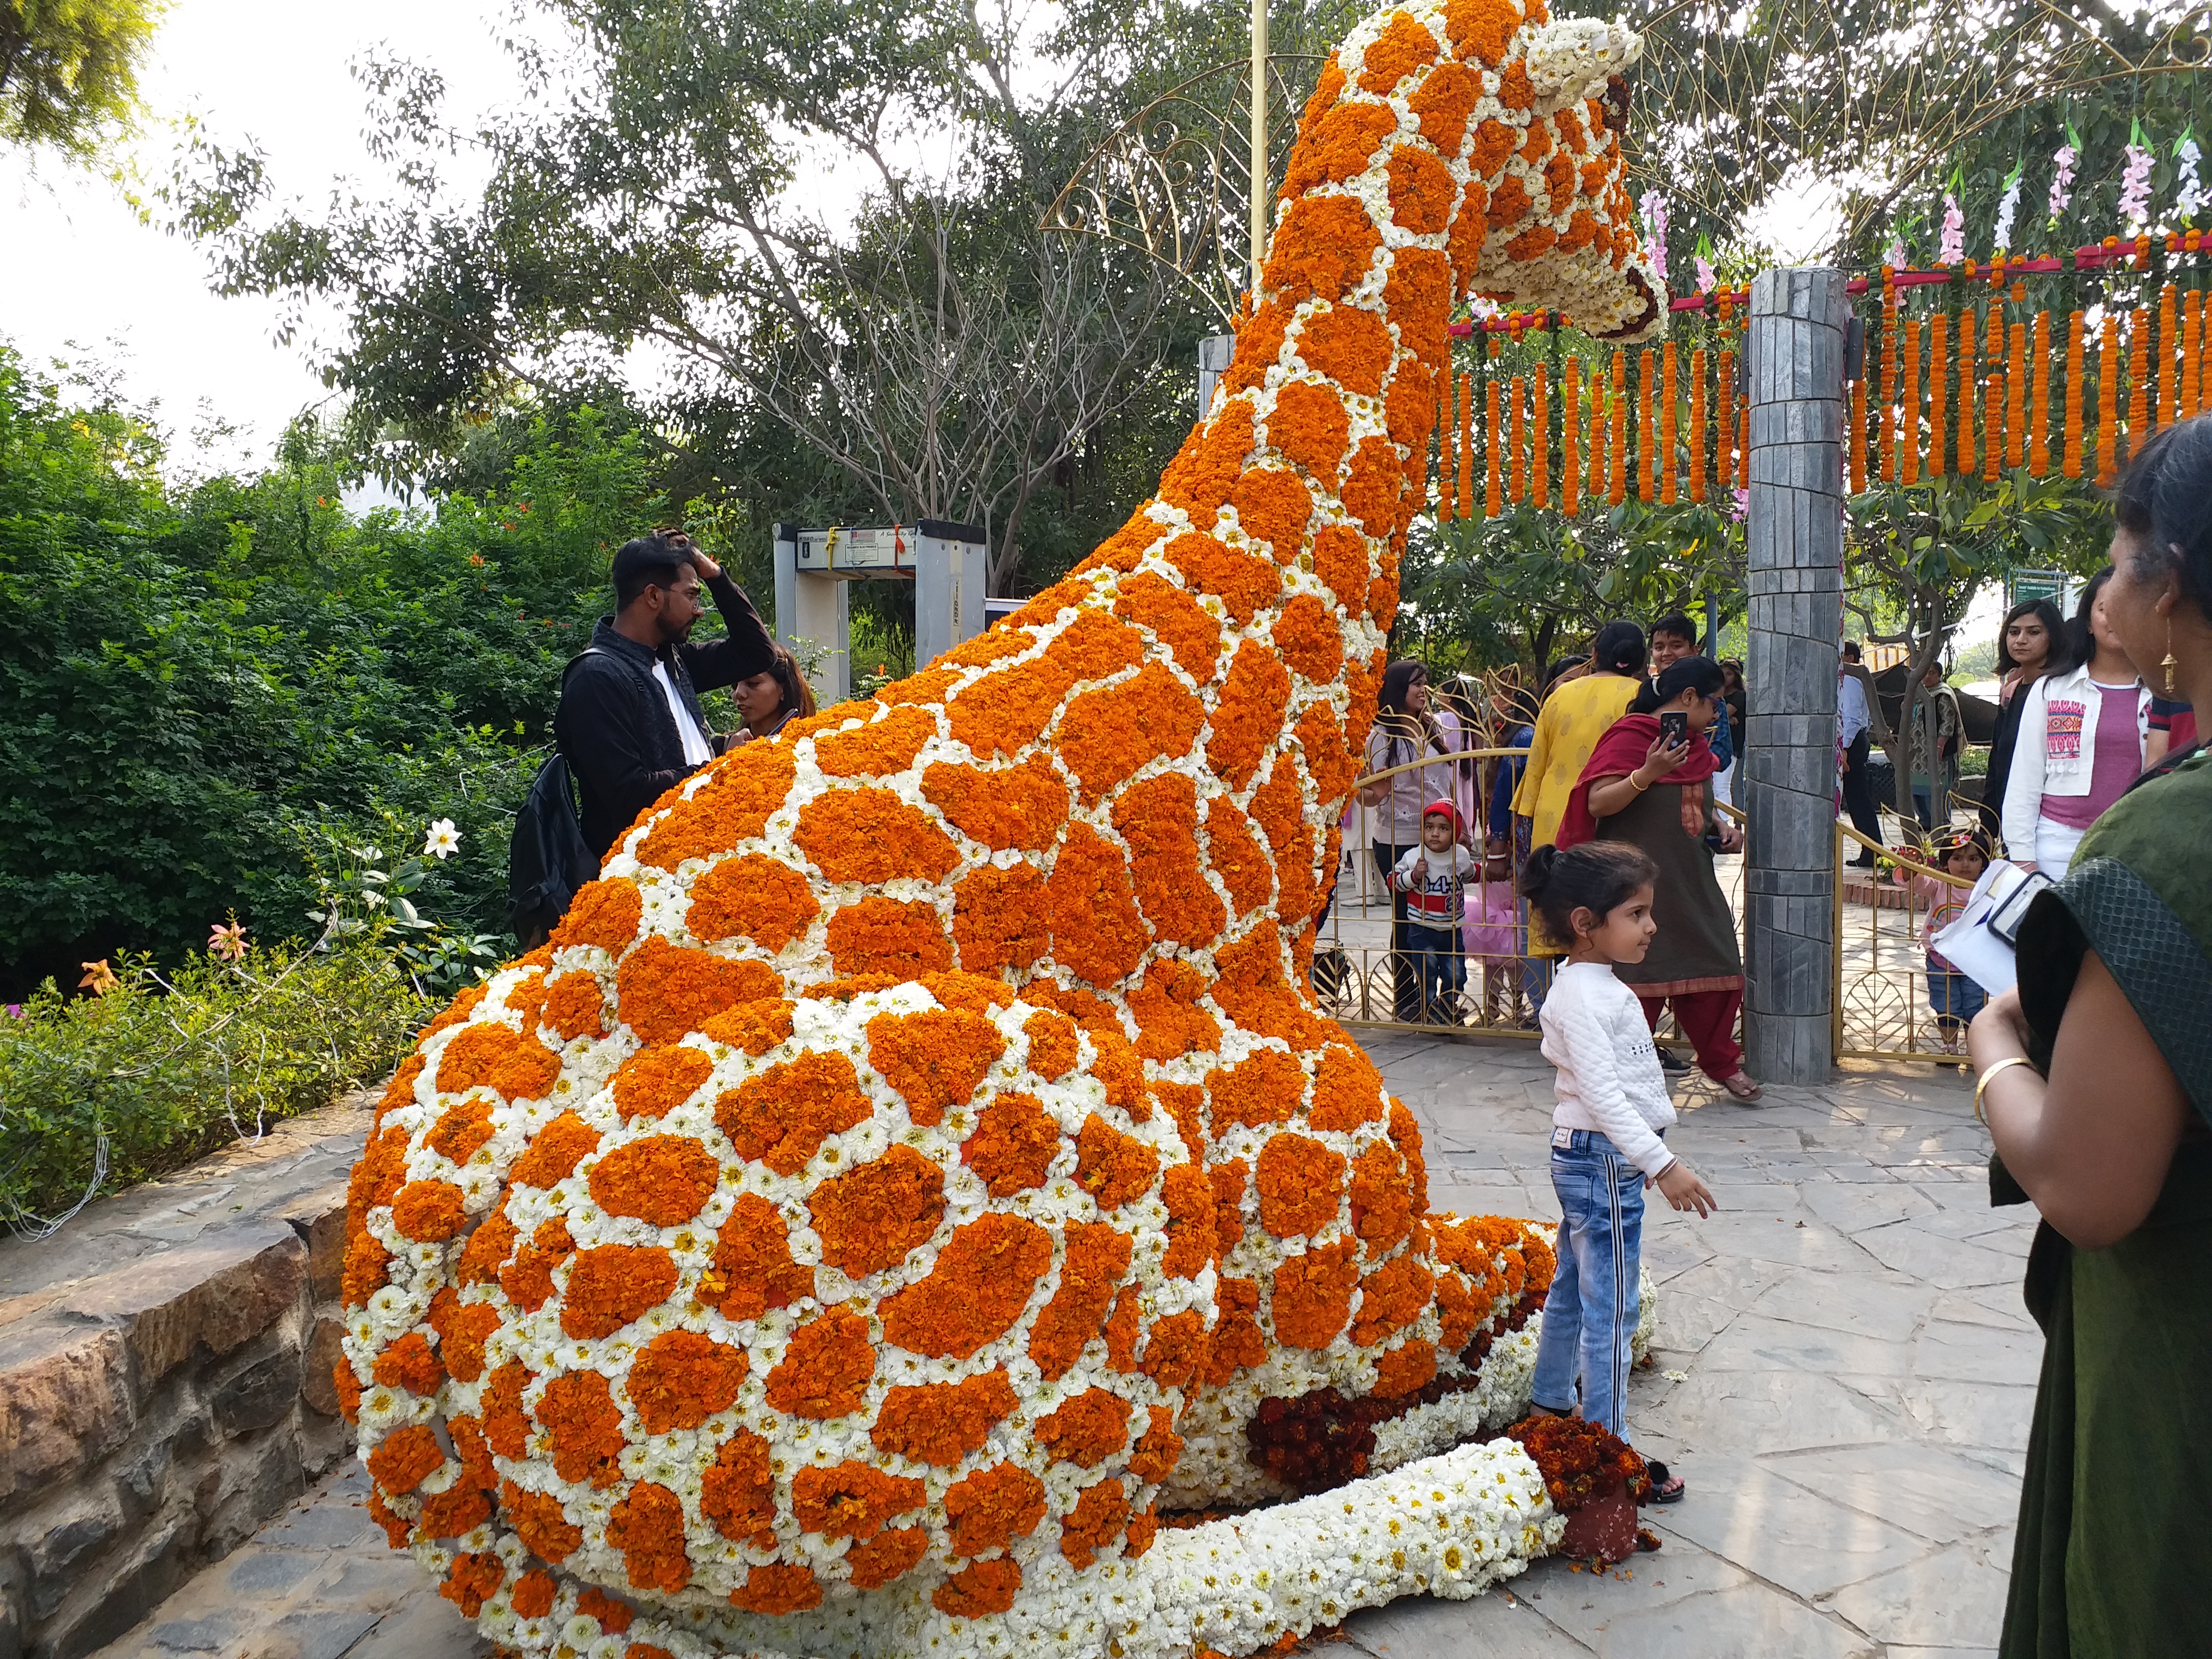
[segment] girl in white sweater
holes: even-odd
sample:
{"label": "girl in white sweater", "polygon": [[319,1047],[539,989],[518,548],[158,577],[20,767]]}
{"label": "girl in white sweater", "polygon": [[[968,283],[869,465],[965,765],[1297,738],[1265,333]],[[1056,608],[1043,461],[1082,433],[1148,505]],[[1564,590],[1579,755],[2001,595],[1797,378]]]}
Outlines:
{"label": "girl in white sweater", "polygon": [[[1595,841],[1569,848],[1538,848],[1528,859],[1522,889],[1553,938],[1573,942],[1540,1011],[1543,1054],[1557,1068],[1551,1171],[1562,1212],[1555,1273],[1544,1309],[1532,1394],[1537,1409],[1563,1415],[1575,1409],[1579,1376],[1581,1415],[1626,1440],[1626,1395],[1638,1314],[1644,1188],[1655,1183],[1674,1207],[1705,1216],[1717,1207],[1704,1182],[1666,1150],[1662,1134],[1676,1120],[1642,1003],[1613,974],[1614,964],[1642,962],[1657,928],[1652,916],[1656,867],[1646,855],[1626,843]],[[1654,1462],[1650,1502],[1674,1503],[1683,1496],[1683,1482]]]}

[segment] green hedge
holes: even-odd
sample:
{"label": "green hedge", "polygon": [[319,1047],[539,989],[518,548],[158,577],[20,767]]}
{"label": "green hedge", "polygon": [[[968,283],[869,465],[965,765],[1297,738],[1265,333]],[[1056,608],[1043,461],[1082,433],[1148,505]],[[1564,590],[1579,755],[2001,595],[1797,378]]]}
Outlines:
{"label": "green hedge", "polygon": [[0,1012],[0,1219],[20,1231],[38,1231],[88,1196],[154,1177],[384,1073],[404,1051],[431,1007],[381,936],[368,936],[320,952],[295,945],[251,950],[235,964],[200,953],[173,974],[161,974],[143,957],[117,963],[113,985],[99,995],[66,995],[49,980],[28,1002]]}

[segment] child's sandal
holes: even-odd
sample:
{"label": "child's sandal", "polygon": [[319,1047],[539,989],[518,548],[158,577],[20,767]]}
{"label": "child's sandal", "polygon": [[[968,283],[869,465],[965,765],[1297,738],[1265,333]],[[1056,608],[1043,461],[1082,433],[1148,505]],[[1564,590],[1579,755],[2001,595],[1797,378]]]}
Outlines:
{"label": "child's sandal", "polygon": [[1674,1476],[1663,1462],[1650,1459],[1645,1465],[1651,1486],[1641,1503],[1654,1505],[1666,1505],[1681,1502],[1686,1494],[1685,1482],[1679,1477]]}

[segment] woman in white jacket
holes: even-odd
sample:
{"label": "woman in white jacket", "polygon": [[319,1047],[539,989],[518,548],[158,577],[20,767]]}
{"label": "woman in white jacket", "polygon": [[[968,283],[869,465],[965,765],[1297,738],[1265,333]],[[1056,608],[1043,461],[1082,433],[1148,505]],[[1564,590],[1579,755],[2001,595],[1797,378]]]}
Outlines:
{"label": "woman in white jacket", "polygon": [[2039,679],[2026,693],[2002,810],[2002,830],[2009,858],[2026,869],[2041,868],[2054,878],[2063,876],[2084,832],[2142,772],[2151,695],[2106,621],[2102,592],[2112,572],[2107,567],[2084,590],[2073,625],[2074,659],[2081,666]]}

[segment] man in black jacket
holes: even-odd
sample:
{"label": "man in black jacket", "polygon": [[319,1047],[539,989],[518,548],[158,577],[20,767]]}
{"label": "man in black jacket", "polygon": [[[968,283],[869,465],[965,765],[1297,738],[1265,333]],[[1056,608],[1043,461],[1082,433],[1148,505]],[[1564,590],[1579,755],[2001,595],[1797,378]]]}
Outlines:
{"label": "man in black jacket", "polygon": [[[775,647],[750,601],[715,562],[678,531],[659,530],[623,544],[611,566],[618,611],[598,622],[589,649],[567,672],[555,718],[556,741],[582,791],[582,835],[594,858],[601,860],[641,812],[714,755],[697,693],[732,685],[767,670]],[[703,614],[702,585],[723,617],[726,636],[697,645],[686,641]]]}

